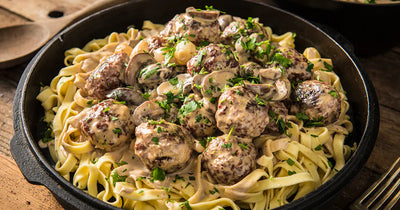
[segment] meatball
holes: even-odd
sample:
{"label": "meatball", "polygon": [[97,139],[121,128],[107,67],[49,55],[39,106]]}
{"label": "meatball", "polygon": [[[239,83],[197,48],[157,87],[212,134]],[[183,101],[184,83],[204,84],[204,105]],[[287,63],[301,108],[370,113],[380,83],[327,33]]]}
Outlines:
{"label": "meatball", "polygon": [[266,67],[273,68],[277,68],[286,73],[288,78],[291,82],[296,81],[303,81],[311,79],[312,73],[308,68],[308,61],[306,57],[297,51],[293,48],[289,48],[279,47],[273,56],[272,60],[272,64],[271,64]]}
{"label": "meatball", "polygon": [[94,98],[100,100],[104,99],[106,95],[109,91],[114,89],[120,86],[121,81],[124,74],[124,71],[129,61],[129,56],[125,53],[116,53],[107,58],[105,61],[101,62],[91,74],[87,80],[84,88],[88,95],[89,96]]}
{"label": "meatball", "polygon": [[192,57],[187,63],[187,72],[193,75],[201,71],[205,72],[210,73],[214,71],[223,70],[230,71],[236,74],[239,70],[239,64],[235,57],[232,49],[228,46],[220,44],[211,44],[207,46],[200,49],[195,56]]}
{"label": "meatball", "polygon": [[156,122],[154,121],[140,124],[136,129],[135,133],[136,135],[136,141],[134,147],[135,153],[148,168],[152,170],[158,167],[168,173],[173,173],[183,168],[188,164],[192,157],[192,147],[194,140],[190,133],[184,128],[172,123],[161,121]]}
{"label": "meatball", "polygon": [[310,81],[305,81],[299,84],[298,85],[294,92],[295,96],[295,101],[297,101],[298,108],[312,120],[319,122],[321,122],[321,125],[326,125],[335,122],[339,117],[341,109],[341,98],[339,93],[330,85],[326,83],[320,81],[314,80],[308,80]]}
{"label": "meatball", "polygon": [[[205,106],[196,106],[198,107],[194,110],[188,113],[181,113],[180,118],[181,116],[181,122],[182,126],[183,126],[191,132],[194,137],[200,137],[211,136],[217,130],[216,123],[214,115],[214,113]],[[190,103],[197,103],[192,101],[190,102],[186,103],[182,106],[184,107],[190,105]],[[204,98],[204,102],[205,101],[209,100]],[[185,109],[180,109],[183,110],[187,110]]]}
{"label": "meatball", "polygon": [[219,40],[219,36],[221,32],[219,24],[217,19],[219,15],[219,11],[215,10],[207,11],[209,10],[203,10],[199,11],[192,7],[186,8],[186,13],[181,14],[176,16],[171,20],[167,24],[164,30],[159,33],[164,37],[171,36],[175,36],[186,37],[192,42],[198,45],[203,41],[207,41],[213,43],[217,43]]}
{"label": "meatball", "polygon": [[134,131],[134,127],[133,122],[130,115],[130,109],[126,106],[117,102],[117,101],[110,99],[107,100],[95,105],[88,109],[84,110],[84,116],[80,122],[81,132],[84,137],[85,138],[89,139],[92,144],[97,148],[102,149],[106,151],[111,151],[123,144],[130,139]]}
{"label": "meatball", "polygon": [[234,136],[230,136],[225,134],[214,139],[210,142],[206,150],[201,155],[202,166],[211,176],[217,183],[227,185],[232,185],[240,181],[255,169],[256,156],[257,152],[255,147],[251,139],[246,138],[242,138]]}
{"label": "meatball", "polygon": [[270,120],[266,126],[264,133],[271,134],[280,134],[284,133],[284,130],[286,126],[286,117],[288,114],[288,110],[284,104],[285,103],[281,102],[277,101],[278,102],[270,102],[268,103],[270,108],[269,109],[268,113],[270,117]]}
{"label": "meatball", "polygon": [[242,86],[236,86],[223,92],[218,101],[218,108],[215,116],[217,123],[217,127],[226,134],[233,128],[233,135],[241,137],[251,137],[251,138],[259,136],[264,130],[269,121],[268,108],[268,104],[264,100],[260,98],[250,90]]}

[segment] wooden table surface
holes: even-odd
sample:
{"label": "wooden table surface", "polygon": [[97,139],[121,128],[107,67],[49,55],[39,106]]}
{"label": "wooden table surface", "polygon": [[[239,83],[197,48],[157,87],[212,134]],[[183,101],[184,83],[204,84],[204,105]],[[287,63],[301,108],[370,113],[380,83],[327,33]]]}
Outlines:
{"label": "wooden table surface", "polygon": [[[332,207],[334,209],[344,209],[386,171],[400,154],[399,135],[400,131],[400,41],[380,54],[366,57],[358,57],[367,72],[375,87],[380,104],[380,128],[375,147],[368,161],[356,177],[346,186],[341,194],[335,201]],[[6,69],[0,69],[0,184],[0,209],[58,209],[62,208],[50,192],[43,186],[34,185],[27,182],[23,177],[12,157],[10,151],[9,142],[13,135],[12,109],[14,96],[19,79],[27,63]],[[47,0],[0,0],[0,27],[32,21],[46,20],[50,11],[62,11],[66,15],[74,12],[95,0],[61,0],[57,1]]]}

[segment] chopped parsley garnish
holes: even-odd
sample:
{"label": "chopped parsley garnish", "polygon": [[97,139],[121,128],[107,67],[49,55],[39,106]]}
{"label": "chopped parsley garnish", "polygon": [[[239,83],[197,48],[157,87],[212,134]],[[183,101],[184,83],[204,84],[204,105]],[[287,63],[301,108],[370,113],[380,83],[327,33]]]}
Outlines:
{"label": "chopped parsley garnish", "polygon": [[165,59],[164,63],[167,64],[168,64],[173,57],[176,49],[175,47],[166,47],[162,48],[163,49],[161,50],[166,52],[162,54],[165,55]]}
{"label": "chopped parsley garnish", "polygon": [[198,102],[194,100],[189,102],[188,103],[183,105],[179,110],[179,111],[184,117],[190,113],[190,112],[194,111],[198,108],[201,108],[202,105]]}
{"label": "chopped parsley garnish", "polygon": [[247,21],[246,22],[246,28],[251,30],[252,29],[256,28],[256,24],[254,22],[252,17],[248,17]]}
{"label": "chopped parsley garnish", "polygon": [[115,128],[114,130],[113,128],[113,133],[116,134],[121,134],[122,132],[123,131],[119,128]]}
{"label": "chopped parsley garnish", "polygon": [[109,106],[108,108],[107,106],[102,112],[104,113],[110,110]]}
{"label": "chopped parsley garnish", "polygon": [[338,96],[337,92],[333,90],[332,90],[327,93],[336,98],[338,97]]}
{"label": "chopped parsley garnish", "polygon": [[205,149],[207,145],[207,140],[203,138],[199,141],[200,145],[202,145]]}
{"label": "chopped parsley garnish", "polygon": [[127,101],[113,101],[114,104],[124,104],[125,106],[126,102]]}
{"label": "chopped parsley garnish", "polygon": [[139,76],[137,77],[142,78],[143,75],[145,75],[143,79],[144,79],[144,80],[149,78],[155,74],[156,74],[159,69],[161,69],[161,64],[157,65],[157,67],[153,68],[152,67],[154,66],[149,66],[143,69],[139,72]]}
{"label": "chopped parsley garnish", "polygon": [[115,187],[116,182],[125,182],[125,181],[127,177],[128,176],[123,176],[119,175],[115,170],[114,172],[111,176],[113,179],[113,184]]}
{"label": "chopped parsley garnish", "polygon": [[297,113],[296,116],[296,118],[303,121],[304,125],[304,127],[311,127],[323,125],[322,119],[324,118],[321,116],[317,119],[313,118],[315,119],[311,119],[304,113]]}
{"label": "chopped parsley garnish", "polygon": [[217,97],[213,97],[209,99],[210,103],[215,104],[218,100],[218,98]]}
{"label": "chopped parsley garnish", "polygon": [[45,143],[47,143],[55,139],[52,137],[52,131],[51,127],[48,127],[46,131],[44,133],[44,137],[42,138],[42,142]]}
{"label": "chopped parsley garnish", "polygon": [[276,62],[280,64],[281,65],[286,68],[290,67],[290,66],[292,63],[292,61],[281,54],[280,53],[276,53],[273,55],[272,62]]}
{"label": "chopped parsley garnish", "polygon": [[237,95],[243,96],[243,92],[239,91],[241,90],[237,90],[235,91]]}
{"label": "chopped parsley garnish", "polygon": [[334,167],[331,161],[328,160],[328,165],[331,169],[332,168]]}
{"label": "chopped parsley garnish", "polygon": [[159,138],[158,137],[154,137],[150,140],[152,141],[156,144],[154,145],[159,145]]}
{"label": "chopped parsley garnish", "polygon": [[189,176],[189,180],[193,181],[194,179],[195,181],[195,177],[193,176]]}
{"label": "chopped parsley garnish", "polygon": [[321,70],[329,72],[332,72],[333,70],[333,69],[332,65],[331,65],[324,61],[323,63],[325,68],[326,69],[321,69]]}
{"label": "chopped parsley garnish", "polygon": [[243,149],[247,150],[248,148],[248,144],[247,143],[243,143],[245,144],[239,142],[238,145]]}
{"label": "chopped parsley garnish", "polygon": [[200,115],[196,116],[195,121],[197,123],[201,121],[202,117],[201,113]]}
{"label": "chopped parsley garnish", "polygon": [[199,44],[200,47],[204,47],[209,45],[210,43],[210,42],[205,40],[201,40]]}
{"label": "chopped parsley garnish", "polygon": [[292,159],[288,158],[286,162],[291,166],[293,166],[295,163]]}
{"label": "chopped parsley garnish", "polygon": [[141,190],[137,193],[140,194],[144,192],[145,191]]}
{"label": "chopped parsley garnish", "polygon": [[207,117],[205,117],[204,122],[204,124],[207,124],[211,122],[209,118]]}
{"label": "chopped parsley garnish", "polygon": [[98,158],[94,158],[96,159],[92,160],[92,163],[95,164],[98,162]]}
{"label": "chopped parsley garnish", "polygon": [[172,79],[168,80],[171,85],[176,85],[180,82],[179,81],[177,77],[173,77],[175,78],[170,78]]}
{"label": "chopped parsley garnish", "polygon": [[314,148],[314,150],[319,151],[322,149],[322,145],[320,143],[318,146]]}
{"label": "chopped parsley garnish", "polygon": [[93,105],[93,100],[94,102],[93,98],[92,100],[87,101],[87,103],[89,106]]}
{"label": "chopped parsley garnish", "polygon": [[259,77],[255,77],[253,74],[249,73],[242,77],[238,75],[237,74],[234,78],[227,80],[228,82],[232,83],[233,86],[242,85],[244,85],[244,81],[247,81],[253,84],[260,84],[260,79]]}
{"label": "chopped parsley garnish", "polygon": [[309,61],[308,62],[307,61],[308,65],[306,69],[306,71],[311,72],[312,72],[312,70],[314,66],[314,64]]}
{"label": "chopped parsley garnish", "polygon": [[119,119],[119,118],[114,116],[110,116],[111,120],[111,121],[115,121]]}
{"label": "chopped parsley garnish", "polygon": [[232,128],[231,128],[229,133],[228,134],[226,138],[227,142],[229,139],[229,138],[233,132],[235,128],[233,125]]}
{"label": "chopped parsley garnish", "polygon": [[186,201],[182,203],[181,202],[180,206],[185,206],[187,210],[192,210],[191,205],[190,207],[189,201]]}
{"label": "chopped parsley garnish", "polygon": [[258,97],[258,93],[255,98],[255,102],[256,101],[258,105],[265,106],[266,106],[266,102],[262,99]]}
{"label": "chopped parsley garnish", "polygon": [[228,142],[230,143],[225,143],[221,145],[226,148],[231,148],[232,146],[232,142]]}
{"label": "chopped parsley garnish", "polygon": [[204,58],[202,57],[206,55],[206,51],[207,50],[203,49],[197,54],[199,55],[196,55],[196,59],[197,61],[196,65],[199,66],[200,66],[203,59]]}
{"label": "chopped parsley garnish", "polygon": [[157,167],[158,168],[155,168],[152,172],[153,177],[152,180],[156,180],[163,181],[165,180],[166,173],[161,168]]}
{"label": "chopped parsley garnish", "polygon": [[290,171],[289,169],[288,174],[289,176],[297,173],[295,172],[297,171]]}
{"label": "chopped parsley garnish", "polygon": [[175,175],[175,180],[174,178],[173,183],[176,183],[176,181],[181,180],[184,182],[185,181],[184,177],[177,175]]}
{"label": "chopped parsley garnish", "polygon": [[309,135],[316,138],[316,137],[320,137],[319,136],[314,134]]}
{"label": "chopped parsley garnish", "polygon": [[217,189],[215,186],[213,190],[209,190],[210,194],[220,193],[218,189]]}
{"label": "chopped parsley garnish", "polygon": [[159,125],[164,123],[164,121],[163,120],[157,121],[152,120],[148,120],[148,122],[152,125]]}
{"label": "chopped parsley garnish", "polygon": [[128,164],[128,163],[124,161],[119,161],[121,162],[115,162],[116,165],[120,166]]}
{"label": "chopped parsley garnish", "polygon": [[161,133],[162,132],[162,128],[161,127],[157,127],[157,133]]}
{"label": "chopped parsley garnish", "polygon": [[146,177],[142,176],[138,178],[137,177],[136,181],[141,181],[142,179],[146,179]]}

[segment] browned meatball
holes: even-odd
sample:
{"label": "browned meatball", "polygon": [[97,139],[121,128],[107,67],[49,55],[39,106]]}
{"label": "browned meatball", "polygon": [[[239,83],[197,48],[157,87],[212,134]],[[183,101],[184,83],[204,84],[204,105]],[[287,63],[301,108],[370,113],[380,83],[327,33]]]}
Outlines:
{"label": "browned meatball", "polygon": [[284,104],[284,103],[278,101],[276,102],[270,102],[268,103],[270,108],[269,109],[268,113],[270,117],[270,119],[264,131],[264,133],[273,134],[283,134],[286,126],[286,117],[288,114],[288,110]]}
{"label": "browned meatball", "polygon": [[254,145],[250,139],[246,138],[242,138],[231,135],[229,136],[225,134],[214,139],[210,142],[206,150],[201,154],[203,168],[208,171],[211,176],[217,183],[227,185],[233,185],[241,180],[251,172],[255,169],[256,163],[255,165],[256,156],[257,152]]}
{"label": "browned meatball", "polygon": [[246,88],[242,86],[237,86],[224,91],[218,100],[218,108],[215,116],[217,123],[217,127],[226,134],[230,132],[233,128],[233,135],[241,137],[257,137],[263,132],[269,120],[268,109],[268,103]]}
{"label": "browned meatball", "polygon": [[338,118],[340,114],[341,108],[341,101],[340,94],[330,85],[326,83],[315,80],[308,80],[310,81],[305,81],[299,84],[295,90],[295,100],[300,108],[299,112],[303,112],[312,120],[323,123],[320,125],[326,125],[335,122]]}
{"label": "browned meatball", "polygon": [[220,37],[221,37],[221,41],[226,44],[233,44],[239,37],[243,36],[247,36],[254,33],[260,34],[262,40],[268,40],[269,38],[267,31],[266,31],[260,23],[258,23],[258,20],[250,17],[247,20],[239,18],[235,18],[234,17],[235,21],[231,22],[223,31]]}
{"label": "browned meatball", "polygon": [[97,148],[102,149],[106,151],[110,151],[125,143],[130,138],[134,131],[134,127],[133,122],[130,115],[130,109],[126,106],[117,102],[116,100],[109,99],[93,106],[93,107],[84,110],[84,115],[80,123],[82,134],[85,138],[89,139],[92,144]]}
{"label": "browned meatball", "polygon": [[[180,110],[184,110],[180,114],[181,124],[187,129],[191,132],[194,137],[199,137],[210,136],[214,134],[217,129],[216,125],[216,121],[214,116],[214,112],[208,109],[208,107],[199,104],[205,104],[202,102],[196,102],[192,100],[192,101],[185,103]],[[187,106],[192,107],[197,107],[194,111],[187,112]],[[204,98],[203,101],[207,101],[209,99]]]}
{"label": "browned meatball", "polygon": [[197,45],[202,41],[207,41],[213,43],[217,43],[219,39],[220,31],[220,27],[217,19],[219,15],[219,12],[215,10],[212,11],[204,10],[199,11],[192,7],[186,8],[186,13],[176,15],[173,19],[169,21],[164,30],[159,33],[164,37],[169,36],[173,36],[177,35],[183,37],[187,37],[189,40]]}
{"label": "browned meatball", "polygon": [[192,155],[192,147],[194,140],[190,133],[182,127],[175,124],[162,121],[141,123],[136,129],[135,153],[149,169],[154,169],[158,167],[168,173],[175,172],[185,167],[191,159]]}
{"label": "browned meatball", "polygon": [[275,52],[272,59],[273,63],[266,67],[273,68],[278,68],[285,73],[290,81],[301,81],[310,80],[312,75],[311,69],[308,69],[308,61],[306,57],[292,48],[279,47]]}
{"label": "browned meatball", "polygon": [[94,98],[100,100],[104,99],[107,93],[107,92],[120,86],[121,81],[123,73],[129,61],[129,56],[125,53],[116,53],[107,58],[106,60],[99,64],[89,77],[86,83],[84,88],[88,95],[89,96]]}
{"label": "browned meatball", "polygon": [[200,49],[195,56],[192,57],[187,63],[187,72],[193,75],[201,71],[209,73],[216,71],[223,70],[230,71],[236,74],[239,70],[239,64],[234,55],[231,47],[225,45],[219,44],[211,44],[207,46]]}

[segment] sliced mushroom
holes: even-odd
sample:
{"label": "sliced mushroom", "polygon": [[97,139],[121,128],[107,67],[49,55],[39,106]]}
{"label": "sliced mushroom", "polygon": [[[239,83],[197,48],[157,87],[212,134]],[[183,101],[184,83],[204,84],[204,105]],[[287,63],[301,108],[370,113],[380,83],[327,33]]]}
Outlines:
{"label": "sliced mushroom", "polygon": [[243,76],[252,75],[255,77],[258,77],[260,73],[260,69],[263,68],[258,64],[254,62],[249,62],[245,63],[240,66],[241,68],[240,73],[239,71],[240,76],[245,77]]}
{"label": "sliced mushroom", "polygon": [[152,56],[147,53],[139,53],[131,58],[125,71],[124,83],[125,83],[132,86],[136,88],[138,87],[137,80],[140,70],[147,66],[156,62]]}
{"label": "sliced mushroom", "polygon": [[185,95],[189,93],[192,87],[193,82],[193,78],[190,74],[186,73],[187,74],[180,74],[173,78],[168,81],[162,83],[158,86],[157,91],[158,95],[164,95],[168,93],[169,92],[173,93],[175,95],[179,94],[180,92]]}
{"label": "sliced mushroom", "polygon": [[127,105],[135,105],[137,106],[143,103],[145,100],[142,95],[142,92],[139,90],[132,88],[124,88],[120,87],[122,88],[117,88],[108,93],[106,97],[112,99],[114,99],[120,101],[125,101]]}
{"label": "sliced mushroom", "polygon": [[276,81],[273,85],[269,84],[259,84],[245,83],[245,86],[250,89],[255,93],[261,98],[265,100],[272,101],[280,101],[289,98],[291,89],[291,84],[289,80],[285,78],[286,79],[280,79]]}
{"label": "sliced mushroom", "polygon": [[279,68],[262,68],[264,69],[259,69],[260,78],[260,82],[263,83],[270,83],[277,80],[282,77],[283,73]]}
{"label": "sliced mushroom", "polygon": [[204,74],[196,74],[193,78],[192,89],[195,94],[201,94],[201,86],[203,79],[206,75]]}
{"label": "sliced mushroom", "polygon": [[195,18],[199,18],[211,20],[214,20],[218,18],[220,12],[217,10],[197,10],[197,9],[193,7],[189,7],[186,9],[186,13],[192,17]]}
{"label": "sliced mushroom", "polygon": [[222,31],[233,21],[233,17],[231,15],[225,14],[218,17],[218,22],[220,26],[221,31]]}
{"label": "sliced mushroom", "polygon": [[149,120],[157,120],[164,119],[167,121],[175,121],[178,111],[176,107],[172,106],[170,110],[167,110],[161,107],[160,105],[162,102],[155,100],[151,100],[143,103],[134,110],[133,117],[134,123],[136,126]]}
{"label": "sliced mushroom", "polygon": [[207,98],[212,98],[219,97],[221,94],[226,85],[230,83],[228,80],[234,78],[235,74],[229,71],[216,71],[207,75],[203,78],[202,85],[202,89],[201,91],[203,96]]}
{"label": "sliced mushroom", "polygon": [[138,77],[138,83],[148,88],[153,89],[163,82],[167,81],[172,75],[173,73],[171,69],[163,67],[160,63],[154,63],[156,64],[151,64],[140,70]]}

